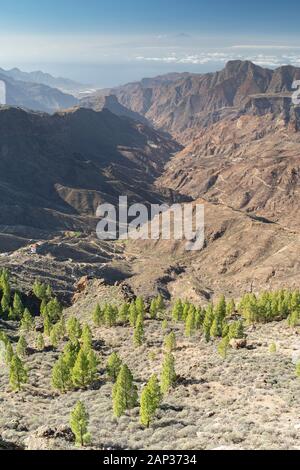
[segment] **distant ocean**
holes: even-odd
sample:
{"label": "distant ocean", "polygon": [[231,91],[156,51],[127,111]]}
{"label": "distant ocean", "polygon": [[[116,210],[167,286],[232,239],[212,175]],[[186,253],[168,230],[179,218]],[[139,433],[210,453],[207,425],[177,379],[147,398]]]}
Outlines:
{"label": "distant ocean", "polygon": [[55,76],[59,76],[71,79],[87,85],[93,88],[102,88],[118,86],[129,82],[141,80],[142,78],[153,77],[162,74],[173,72],[183,72],[204,73],[218,70],[223,68],[224,63],[219,62],[202,65],[184,64],[166,64],[158,62],[146,62],[128,62],[117,64],[64,64],[60,63],[18,64],[11,64],[11,67],[16,66],[27,72],[38,70],[49,73]]}

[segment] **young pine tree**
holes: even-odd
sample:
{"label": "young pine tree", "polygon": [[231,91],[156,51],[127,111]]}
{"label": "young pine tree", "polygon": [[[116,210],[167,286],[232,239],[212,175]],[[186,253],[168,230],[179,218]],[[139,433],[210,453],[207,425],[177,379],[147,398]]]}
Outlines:
{"label": "young pine tree", "polygon": [[14,318],[18,320],[21,319],[24,309],[20,296],[17,292],[16,292],[14,296],[13,303],[13,308]]}
{"label": "young pine tree", "polygon": [[134,343],[136,347],[140,347],[143,343],[145,339],[144,328],[144,323],[143,316],[140,314],[139,314],[134,331]]}
{"label": "young pine tree", "polygon": [[113,352],[109,358],[108,357],[107,368],[107,373],[111,380],[115,383],[117,379],[122,365],[122,361],[118,355],[117,353]]}
{"label": "young pine tree", "polygon": [[174,331],[173,330],[170,334],[165,337],[164,344],[164,348],[167,353],[171,353],[176,350],[176,336]]}
{"label": "young pine tree", "polygon": [[213,309],[211,305],[209,305],[206,310],[204,319],[203,324],[203,330],[205,337],[206,341],[209,342],[211,337],[210,333],[212,325],[214,320],[214,316]]}
{"label": "young pine tree", "polygon": [[117,380],[113,388],[113,407],[114,415],[119,418],[124,414],[127,409],[131,409],[135,407],[137,403],[137,389],[133,382],[133,377],[131,372],[127,365],[123,365],[120,370]]}
{"label": "young pine tree", "polygon": [[179,299],[178,299],[175,304],[172,310],[172,318],[175,323],[176,323],[182,320],[183,314],[183,308],[182,301]]}
{"label": "young pine tree", "polygon": [[82,332],[81,338],[81,342],[83,349],[87,352],[91,350],[92,348],[92,333],[90,328],[88,325],[84,325]]}
{"label": "young pine tree", "polygon": [[72,343],[70,340],[66,345],[63,353],[64,359],[69,368],[69,369],[73,369],[80,349],[80,345],[78,341],[76,343]]}
{"label": "young pine tree", "polygon": [[71,413],[70,418],[70,426],[73,433],[75,437],[76,445],[84,447],[82,446],[88,445],[91,441],[91,437],[88,431],[89,415],[83,403],[79,401]]}
{"label": "young pine tree", "polygon": [[226,337],[222,338],[218,346],[218,352],[220,356],[224,359],[226,359],[228,351],[229,345],[229,339],[226,335]]}
{"label": "young pine tree", "polygon": [[153,374],[150,379],[147,385],[148,388],[150,392],[152,399],[153,413],[154,415],[156,411],[160,404],[162,400],[162,394],[161,389],[158,378],[156,374]]}
{"label": "young pine tree", "polygon": [[36,349],[39,351],[43,351],[45,349],[45,345],[44,338],[42,333],[38,333],[36,337]]}
{"label": "young pine tree", "polygon": [[158,295],[157,299],[156,300],[157,309],[159,313],[163,313],[165,309],[165,303],[163,298],[162,295]]}
{"label": "young pine tree", "polygon": [[156,299],[154,299],[151,301],[150,310],[150,318],[153,320],[157,318],[157,315],[158,311],[157,306]]}
{"label": "young pine tree", "polygon": [[52,328],[52,325],[49,316],[46,314],[45,313],[43,325],[44,327],[44,334],[47,336],[45,337],[50,337]]}
{"label": "young pine tree", "polygon": [[218,319],[220,318],[215,317],[211,327],[210,334],[211,337],[213,338],[222,337],[223,328],[222,321]]}
{"label": "young pine tree", "polygon": [[129,305],[126,303],[124,303],[121,307],[118,312],[118,321],[119,321],[123,324],[127,323],[129,315]]}
{"label": "young pine tree", "polygon": [[9,382],[11,387],[13,391],[21,391],[23,385],[27,383],[28,379],[28,376],[27,371],[21,360],[17,355],[13,355],[10,365]]}
{"label": "young pine tree", "polygon": [[275,354],[277,351],[277,347],[275,343],[273,343],[275,342],[271,343],[269,347],[269,351],[271,354]]}
{"label": "young pine tree", "polygon": [[28,346],[25,338],[22,334],[19,338],[16,348],[16,352],[19,357],[25,357],[27,352],[27,348]]}
{"label": "young pine tree", "polygon": [[76,344],[81,337],[82,333],[82,331],[80,323],[75,317],[71,317],[68,321],[66,326],[67,332],[69,339],[72,343]]}
{"label": "young pine tree", "polygon": [[28,309],[25,309],[23,314],[20,326],[21,330],[25,332],[29,332],[33,329],[34,325],[34,321]]}
{"label": "young pine tree", "polygon": [[145,306],[144,301],[142,297],[137,297],[137,298],[135,303],[138,314],[139,315],[141,315],[144,319],[145,311]]}
{"label": "young pine tree", "polygon": [[13,357],[14,357],[14,351],[12,346],[10,342],[8,341],[6,345],[5,354],[5,360],[7,365],[10,365]]}
{"label": "young pine tree", "polygon": [[161,390],[163,394],[164,395],[168,394],[171,388],[172,389],[175,385],[176,381],[175,362],[174,356],[170,353],[166,354],[164,359],[161,378]]}
{"label": "young pine tree", "polygon": [[71,371],[68,365],[65,360],[64,356],[61,356],[57,361],[54,366],[52,372],[52,385],[54,389],[58,390],[62,393],[64,393],[70,388],[72,383],[71,380]]}
{"label": "young pine tree", "polygon": [[89,383],[94,383],[97,377],[98,372],[99,360],[97,354],[91,349],[90,349],[87,354],[87,356],[89,367]]}
{"label": "young pine tree", "polygon": [[148,429],[153,418],[153,416],[152,409],[153,411],[152,397],[149,389],[146,385],[142,391],[140,401],[140,423]]}
{"label": "young pine tree", "polygon": [[99,304],[98,303],[93,312],[93,317],[92,315],[93,321],[96,327],[99,327],[103,325],[104,323],[104,313]]}
{"label": "young pine tree", "polygon": [[111,305],[109,304],[105,306],[104,311],[104,322],[106,326],[110,328],[115,325],[116,317],[114,307]]}
{"label": "young pine tree", "polygon": [[129,320],[131,327],[135,327],[138,316],[138,312],[135,304],[134,302],[130,305],[129,312]]}
{"label": "young pine tree", "polygon": [[75,387],[81,388],[84,389],[90,384],[90,368],[88,356],[84,350],[85,349],[80,349],[74,366],[72,372],[72,381]]}
{"label": "young pine tree", "polygon": [[195,330],[195,310],[194,306],[191,306],[189,310],[188,316],[187,316],[185,324],[185,334],[187,337],[191,337],[193,334]]}
{"label": "young pine tree", "polygon": [[140,421],[142,425],[148,428],[153,420],[162,398],[161,392],[157,376],[153,375],[147,384],[144,388],[141,395],[140,404]]}
{"label": "young pine tree", "polygon": [[59,323],[57,323],[57,324],[53,326],[50,333],[50,338],[51,344],[55,350],[58,346],[61,339],[61,329]]}

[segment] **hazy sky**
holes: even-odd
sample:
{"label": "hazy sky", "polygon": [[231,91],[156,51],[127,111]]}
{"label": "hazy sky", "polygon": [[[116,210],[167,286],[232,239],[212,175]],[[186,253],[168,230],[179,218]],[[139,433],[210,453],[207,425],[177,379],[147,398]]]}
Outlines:
{"label": "hazy sky", "polygon": [[154,0],[150,1],[136,0],[80,0],[44,0],[0,1],[0,67],[7,68],[17,66],[26,70],[41,69],[100,86],[108,86],[164,72],[185,70],[198,72],[219,69],[228,59],[245,58],[265,66],[274,67],[281,64],[290,63],[300,66],[300,1],[252,0],[247,2],[234,0]]}

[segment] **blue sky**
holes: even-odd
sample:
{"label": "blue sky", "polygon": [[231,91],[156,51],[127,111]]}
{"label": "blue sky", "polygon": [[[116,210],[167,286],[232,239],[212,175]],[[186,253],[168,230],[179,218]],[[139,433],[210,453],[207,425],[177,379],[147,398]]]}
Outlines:
{"label": "blue sky", "polygon": [[300,1],[254,0],[249,1],[235,0],[154,0],[150,1],[136,0],[87,0],[83,1],[69,0],[17,0],[0,1],[0,67],[8,68],[18,66],[26,70],[38,68],[100,86],[108,86],[160,73],[179,70],[201,72],[221,68],[227,60],[245,58],[266,66],[275,67],[283,63],[292,63],[300,66]]}
{"label": "blue sky", "polygon": [[275,36],[284,33],[290,34],[299,32],[300,1],[252,0],[248,1],[236,0],[153,0],[149,1],[137,0],[87,0],[83,1],[69,0],[23,0],[11,0],[9,1],[0,1],[0,26],[2,30],[33,32],[33,30],[45,32],[57,31],[64,32],[113,32],[150,31],[154,32],[181,31],[201,31],[210,32],[214,29],[220,32],[237,31],[250,33],[255,31],[263,33],[270,32]]}

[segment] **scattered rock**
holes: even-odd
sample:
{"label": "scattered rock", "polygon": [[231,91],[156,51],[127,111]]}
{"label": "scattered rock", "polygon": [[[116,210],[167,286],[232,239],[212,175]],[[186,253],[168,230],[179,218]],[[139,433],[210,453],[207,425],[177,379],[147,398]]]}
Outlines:
{"label": "scattered rock", "polygon": [[245,339],[231,339],[229,344],[232,348],[237,350],[242,349],[247,347],[247,340]]}

